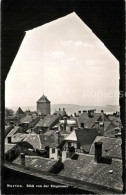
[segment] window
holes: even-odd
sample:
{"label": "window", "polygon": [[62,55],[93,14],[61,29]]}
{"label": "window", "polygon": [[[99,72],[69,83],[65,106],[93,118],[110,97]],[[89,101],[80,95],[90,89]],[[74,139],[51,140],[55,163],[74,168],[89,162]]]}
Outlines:
{"label": "window", "polygon": [[52,153],[55,153],[55,148],[52,148]]}
{"label": "window", "polygon": [[71,145],[70,141],[69,143],[68,141],[68,147],[72,146]]}
{"label": "window", "polygon": [[71,133],[73,129],[73,128],[71,125],[70,130]]}

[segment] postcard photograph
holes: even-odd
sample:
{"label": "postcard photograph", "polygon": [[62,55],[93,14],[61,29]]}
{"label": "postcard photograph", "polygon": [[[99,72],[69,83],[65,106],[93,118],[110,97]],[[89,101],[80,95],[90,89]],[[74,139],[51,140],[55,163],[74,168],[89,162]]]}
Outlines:
{"label": "postcard photograph", "polygon": [[91,1],[77,0],[31,1],[11,1],[2,0],[2,17],[3,15],[2,24],[2,85],[3,93],[1,97],[2,105],[2,130],[1,134],[2,140],[2,151],[1,155],[2,159],[2,194],[58,194],[62,193],[67,194],[121,194],[125,191],[124,184],[124,169],[125,113],[125,103],[124,85],[125,81],[124,44],[124,1]]}

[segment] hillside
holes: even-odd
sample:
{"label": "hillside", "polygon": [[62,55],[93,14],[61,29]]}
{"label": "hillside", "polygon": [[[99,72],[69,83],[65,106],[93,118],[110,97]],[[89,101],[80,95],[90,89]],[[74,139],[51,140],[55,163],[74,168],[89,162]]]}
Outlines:
{"label": "hillside", "polygon": [[72,114],[79,111],[80,109],[80,111],[92,109],[96,109],[96,112],[101,112],[101,110],[105,110],[103,111],[107,113],[112,113],[118,111],[119,111],[119,106],[114,105],[98,106],[84,106],[69,104],[56,104],[51,106],[52,110],[53,113],[54,111],[59,109],[60,107],[61,109],[65,108],[65,110],[66,110],[68,114]]}
{"label": "hillside", "polygon": [[[60,107],[62,111],[63,108],[65,108],[65,109],[68,114],[72,114],[79,111],[79,110],[81,111],[91,109],[96,109],[96,112],[101,112],[99,111],[104,110],[104,112],[108,113],[112,113],[118,111],[119,111],[119,106],[115,105],[98,106],[83,106],[71,104],[53,104],[55,105],[51,105],[51,113],[53,113],[56,111],[54,110],[59,110]],[[35,106],[23,107],[25,106],[21,107],[23,111],[24,111],[28,109],[32,110],[30,111],[35,111],[36,109],[36,107]],[[17,107],[9,107],[15,111],[19,108]]]}

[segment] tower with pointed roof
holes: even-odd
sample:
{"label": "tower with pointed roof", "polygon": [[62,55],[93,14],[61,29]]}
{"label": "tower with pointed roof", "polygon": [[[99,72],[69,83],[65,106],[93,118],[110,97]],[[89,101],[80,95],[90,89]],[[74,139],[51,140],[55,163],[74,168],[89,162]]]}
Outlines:
{"label": "tower with pointed roof", "polygon": [[25,116],[25,114],[20,107],[19,107],[17,111],[16,112],[15,116],[19,118],[21,118]]}
{"label": "tower with pointed roof", "polygon": [[44,94],[37,102],[37,110],[38,114],[41,114],[46,116],[46,115],[50,114],[51,111],[50,106],[50,102]]}

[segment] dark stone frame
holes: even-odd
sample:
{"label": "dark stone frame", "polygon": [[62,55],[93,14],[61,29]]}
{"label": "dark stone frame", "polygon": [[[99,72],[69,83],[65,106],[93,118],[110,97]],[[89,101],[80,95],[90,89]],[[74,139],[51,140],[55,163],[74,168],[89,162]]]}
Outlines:
{"label": "dark stone frame", "polygon": [[[1,36],[2,40],[1,47],[2,45],[1,62],[1,112],[2,110],[1,119],[1,157],[1,161],[2,167],[4,164],[4,120],[5,92],[5,80],[14,59],[22,41],[25,35],[25,31],[41,25],[48,22],[58,18],[66,15],[74,11],[78,14],[81,19],[87,24],[119,61],[120,65],[120,91],[123,92],[123,96],[120,100],[121,121],[123,125],[122,133],[122,137],[123,145],[122,143],[123,165],[123,180],[125,183],[125,120],[125,98],[124,94],[125,90],[125,1],[123,0],[85,0],[21,0],[23,1],[15,0],[7,1],[9,0],[3,0],[1,5],[2,9],[2,27]],[[123,192],[125,192],[125,184],[124,188]],[[2,175],[3,177],[3,170]]]}

